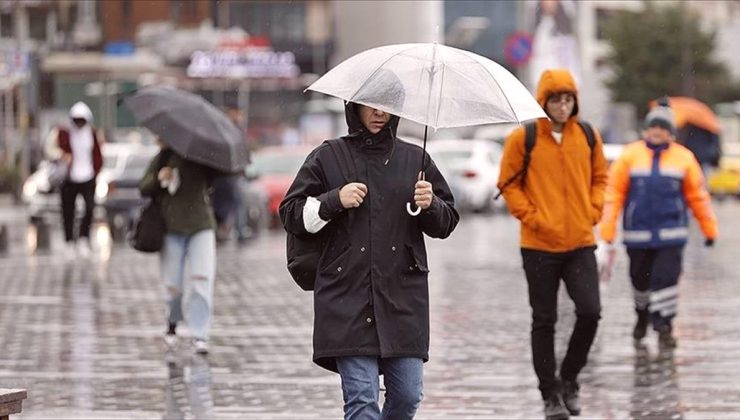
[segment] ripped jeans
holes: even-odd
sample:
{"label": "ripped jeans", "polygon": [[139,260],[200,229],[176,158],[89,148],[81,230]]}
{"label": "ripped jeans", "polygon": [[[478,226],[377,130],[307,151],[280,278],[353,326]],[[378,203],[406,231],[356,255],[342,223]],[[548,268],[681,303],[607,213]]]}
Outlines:
{"label": "ripped jeans", "polygon": [[[216,261],[215,238],[214,230],[208,229],[188,235],[169,233],[165,235],[164,244],[161,254],[162,275],[167,289],[168,317],[169,322],[175,324],[185,319],[194,338],[207,341],[211,324],[213,309],[213,298]],[[183,298],[185,287],[189,288],[189,298],[183,302]]]}

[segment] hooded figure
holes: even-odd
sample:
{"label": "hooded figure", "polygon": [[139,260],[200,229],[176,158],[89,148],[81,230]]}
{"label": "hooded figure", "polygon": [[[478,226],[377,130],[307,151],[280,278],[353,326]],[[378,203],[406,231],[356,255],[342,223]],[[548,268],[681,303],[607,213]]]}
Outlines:
{"label": "hooded figure", "polygon": [[78,251],[83,257],[90,253],[89,232],[95,203],[94,198],[96,178],[103,165],[103,157],[101,151],[101,146],[104,141],[103,135],[92,126],[93,114],[89,107],[84,102],[76,102],[69,111],[70,122],[69,126],[56,128],[51,131],[46,141],[46,154],[49,159],[64,162],[68,167],[68,174],[61,187],[61,199],[62,213],[67,249],[67,254],[71,257],[71,252],[75,242],[74,232],[75,214],[75,203],[77,195],[82,195],[85,202],[85,214],[79,227],[79,240],[77,244]]}
{"label": "hooded figure", "polygon": [[[549,420],[564,419],[580,413],[578,375],[585,365],[600,317],[600,301],[593,229],[600,219],[607,179],[607,164],[600,135],[595,131],[595,142],[592,149],[584,131],[578,123],[578,92],[572,76],[567,70],[556,69],[543,72],[537,91],[537,99],[550,118],[536,120],[535,146],[531,149],[528,169],[524,174],[527,183],[514,182],[505,187],[500,183],[509,211],[521,221],[521,249],[523,265],[529,288],[529,302],[532,309],[532,358],[544,404],[545,418]],[[566,355],[558,372],[554,349],[554,332],[557,319],[557,297],[561,279],[565,284],[576,309],[576,321]],[[525,128],[518,128],[506,139],[499,180],[510,180],[523,167],[525,158]]]}
{"label": "hooded figure", "polygon": [[[338,364],[342,359],[365,360],[375,364],[374,385],[371,373],[365,390],[345,390],[345,413],[349,416],[365,409],[352,406],[358,401],[348,401],[348,395],[358,392],[374,400],[377,412],[377,364],[380,371],[393,369],[385,361],[402,358],[418,359],[418,369],[429,357],[429,331],[428,268],[424,237],[447,238],[460,220],[449,187],[431,158],[427,155],[426,180],[429,184],[431,204],[416,218],[406,212],[406,203],[419,192],[417,180],[422,149],[395,138],[399,117],[353,103],[346,103],[345,112],[350,134],[339,139],[348,146],[357,178],[347,185],[332,185],[327,176],[329,165],[339,165],[331,147],[325,142],[309,154],[280,206],[280,217],[286,230],[294,235],[307,236],[323,231],[324,239],[314,289],[314,307],[313,360],[320,366],[342,374],[343,386],[348,386],[346,372]],[[367,193],[348,208],[342,197],[346,191],[359,185]],[[390,414],[390,418],[411,418],[404,414]],[[409,403],[419,405],[421,385],[418,381],[418,400]],[[382,127],[376,120],[389,119]],[[384,414],[391,406],[387,401]]]}

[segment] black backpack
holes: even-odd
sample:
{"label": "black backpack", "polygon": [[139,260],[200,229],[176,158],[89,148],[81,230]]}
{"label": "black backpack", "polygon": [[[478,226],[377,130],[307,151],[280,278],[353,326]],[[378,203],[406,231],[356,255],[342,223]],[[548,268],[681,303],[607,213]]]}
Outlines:
{"label": "black backpack", "polygon": [[[513,175],[503,184],[498,193],[493,199],[498,199],[502,194],[503,190],[518,178],[521,178],[520,181],[523,188],[526,181],[526,177],[531,157],[531,153],[536,143],[536,121],[525,124],[525,152],[523,162],[523,168]],[[578,121],[577,123],[584,133],[585,135],[592,154],[595,147],[596,140],[594,131],[590,124],[586,122]]]}
{"label": "black backpack", "polygon": [[[287,266],[288,270],[296,284],[304,290],[309,291],[313,290],[317,273],[319,260],[324,247],[328,229],[324,229],[314,234],[299,236],[288,232],[286,244]],[[356,180],[356,172],[351,154],[345,140],[341,138],[325,141],[331,148],[336,159],[336,166],[329,162],[324,162],[324,170],[329,189],[345,185]],[[351,211],[348,216],[348,220],[353,215]]]}

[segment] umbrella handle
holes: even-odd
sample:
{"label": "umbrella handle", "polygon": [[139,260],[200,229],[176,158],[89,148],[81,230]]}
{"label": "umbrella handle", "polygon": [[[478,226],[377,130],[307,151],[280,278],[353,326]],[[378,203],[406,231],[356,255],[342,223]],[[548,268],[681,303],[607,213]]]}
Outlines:
{"label": "umbrella handle", "polygon": [[412,203],[408,202],[406,204],[406,209],[409,215],[414,216],[416,216],[420,214],[421,210],[420,206],[415,209],[417,210],[411,210],[411,204]]}

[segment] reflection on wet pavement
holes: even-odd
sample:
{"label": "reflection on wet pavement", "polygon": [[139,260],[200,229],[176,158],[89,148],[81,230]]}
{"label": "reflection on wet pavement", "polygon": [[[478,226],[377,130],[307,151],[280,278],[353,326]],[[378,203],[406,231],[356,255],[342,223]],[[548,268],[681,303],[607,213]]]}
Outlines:
{"label": "reflection on wet pavement", "polygon": [[167,367],[167,380],[165,390],[165,410],[163,415],[164,419],[213,418],[213,399],[211,393],[212,378],[209,363],[207,357],[196,355],[183,355],[168,350],[165,354],[165,360]]}
{"label": "reflection on wet pavement", "polygon": [[634,389],[631,402],[630,416],[635,419],[646,420],[673,419],[683,419],[678,382],[678,375],[674,358],[674,350],[661,350],[652,357],[646,345],[636,345],[634,360]]}
{"label": "reflection on wet pavement", "polygon": [[[8,256],[0,257],[0,386],[29,389],[21,419],[175,418],[302,419],[342,418],[342,398],[338,377],[311,364],[312,298],[293,285],[284,267],[284,234],[264,234],[245,247],[220,246],[211,350],[207,358],[195,356],[186,335],[173,353],[167,353],[161,335],[164,331],[164,290],[159,277],[158,256],[135,253],[122,244],[106,244],[105,233],[95,233],[97,257],[67,261],[58,253],[60,232],[52,231],[52,252],[29,253],[27,226],[19,222],[10,233],[13,247]],[[717,206],[722,235],[714,249],[704,249],[696,229],[686,250],[675,329],[679,347],[672,353],[659,353],[656,334],[649,331],[644,348],[634,348],[631,335],[634,318],[626,255],[620,248],[613,278],[602,286],[602,320],[588,365],[581,374],[582,418],[639,419],[740,419],[740,330],[736,321],[740,316],[740,257],[740,224],[733,223],[740,211],[740,202],[724,202]],[[529,341],[530,315],[518,247],[518,226],[509,216],[499,215],[466,217],[450,240],[427,242],[430,255],[431,359],[425,366],[425,395],[418,419],[542,419],[542,408],[531,361]],[[555,350],[561,360],[574,318],[572,306],[562,290]]]}

